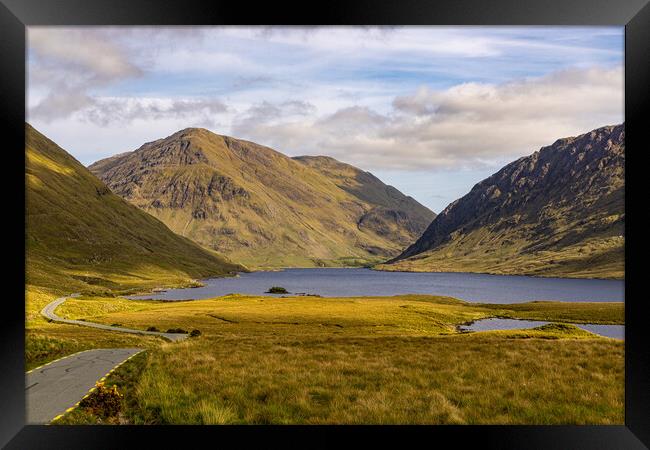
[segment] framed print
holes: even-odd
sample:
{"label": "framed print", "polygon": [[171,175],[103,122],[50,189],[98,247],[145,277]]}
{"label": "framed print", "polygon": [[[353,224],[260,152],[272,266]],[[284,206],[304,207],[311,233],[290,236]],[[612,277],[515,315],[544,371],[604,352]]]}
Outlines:
{"label": "framed print", "polygon": [[2,105],[11,178],[8,243],[25,228],[25,244],[16,244],[7,279],[12,290],[5,301],[2,444],[9,448],[116,448],[143,439],[175,446],[202,440],[239,443],[361,439],[397,443],[414,438],[469,447],[522,448],[648,448],[649,356],[640,285],[644,234],[629,227],[641,219],[636,191],[642,184],[642,121],[648,110],[648,2],[494,2],[337,2],[296,9],[269,4],[258,9],[221,2],[54,2],[2,0],[1,13]]}

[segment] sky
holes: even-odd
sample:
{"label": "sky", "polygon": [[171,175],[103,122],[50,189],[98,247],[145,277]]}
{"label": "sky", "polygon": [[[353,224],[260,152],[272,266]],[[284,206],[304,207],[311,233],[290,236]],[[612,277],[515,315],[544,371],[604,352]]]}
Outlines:
{"label": "sky", "polygon": [[329,27],[28,27],[27,31],[27,121],[86,165],[115,154],[135,150],[143,144],[170,135],[183,128],[202,127],[220,134],[253,141],[289,155],[327,155],[371,172],[437,213],[504,165],[563,137],[579,135],[601,126],[624,122],[624,27]]}

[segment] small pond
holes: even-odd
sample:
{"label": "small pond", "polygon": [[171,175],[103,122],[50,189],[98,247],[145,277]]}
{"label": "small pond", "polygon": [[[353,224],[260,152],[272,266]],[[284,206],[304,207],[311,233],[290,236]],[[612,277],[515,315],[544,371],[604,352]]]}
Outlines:
{"label": "small pond", "polygon": [[[475,321],[470,325],[463,325],[459,327],[462,331],[481,331],[504,330],[525,329],[538,327],[550,323],[545,321],[522,320],[516,319],[490,318]],[[624,339],[624,325],[578,324],[571,324],[588,331],[603,336],[619,339]]]}

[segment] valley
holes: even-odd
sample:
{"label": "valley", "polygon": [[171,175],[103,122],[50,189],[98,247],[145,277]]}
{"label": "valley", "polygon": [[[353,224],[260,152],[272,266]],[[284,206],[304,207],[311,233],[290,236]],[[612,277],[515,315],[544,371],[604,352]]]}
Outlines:
{"label": "valley", "polygon": [[[524,157],[481,183],[438,215],[368,173],[327,157],[287,157],[268,148],[190,128],[126,154],[98,162],[89,171],[57,145],[27,125],[27,200],[26,370],[81,351],[107,348],[134,356],[102,379],[124,392],[120,416],[100,416],[79,404],[57,415],[53,424],[333,424],[337,423],[406,424],[623,424],[624,342],[585,330],[624,325],[622,266],[621,162],[615,126],[561,141],[530,161]],[[577,175],[571,185],[547,179],[556,152],[574,154],[582,148],[597,149],[599,155],[573,158],[597,169],[584,184]],[[464,327],[491,319],[522,321],[520,328],[469,332]],[[46,306],[66,322],[51,321],[39,313]],[[286,294],[266,295],[271,286],[291,288]],[[175,343],[163,338],[165,333],[186,333]],[[536,277],[482,275],[462,272],[485,272]],[[58,303],[52,301],[73,292],[83,294]],[[568,200],[580,191],[583,204]],[[556,163],[564,170],[572,165],[564,161]],[[526,320],[543,322],[526,328]]]}
{"label": "valley", "polygon": [[[626,167],[626,126],[631,128],[628,61],[627,26],[339,26],[335,25],[121,26],[30,26],[19,33],[20,85],[24,82],[25,222],[24,334],[16,328],[24,364],[25,408],[9,418],[12,425],[30,424],[13,439],[14,448],[79,445],[66,425],[323,425],[524,425],[520,431],[491,429],[479,432],[479,446],[527,446],[541,436],[532,426],[561,425],[542,437],[559,448],[604,444],[602,437],[622,437],[618,444],[635,445],[643,438],[638,389],[644,386],[636,311],[640,306],[629,269]],[[571,425],[616,425],[596,432],[564,433]],[[473,427],[451,427],[455,445],[463,446]],[[96,442],[108,426],[81,430]],[[42,431],[45,437],[30,445],[25,436]]]}

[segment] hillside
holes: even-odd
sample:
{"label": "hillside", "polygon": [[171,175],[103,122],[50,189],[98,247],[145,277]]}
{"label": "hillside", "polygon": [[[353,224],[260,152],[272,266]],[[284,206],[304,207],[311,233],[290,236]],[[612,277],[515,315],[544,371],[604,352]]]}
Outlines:
{"label": "hillside", "polygon": [[272,149],[254,143],[215,134],[205,129],[189,128],[162,139],[145,144],[135,151],[99,161],[89,167],[115,193],[162,221],[174,231],[250,267],[301,267],[353,265],[383,260],[398,254],[421,234],[435,215],[425,207],[369,174],[329,158],[317,157],[301,157],[293,159]]}
{"label": "hillside", "polygon": [[215,275],[223,275],[243,268],[181,236],[174,234],[160,221],[134,207],[110,191],[106,186],[70,155],[26,123],[26,281],[29,285],[81,292],[132,289],[168,285],[189,284],[193,279]]}
{"label": "hillside", "polygon": [[509,164],[490,177],[475,185],[468,194],[452,203],[435,218],[420,238],[400,255],[376,268],[384,270],[419,271],[457,271],[575,277],[624,278],[624,134],[624,125],[602,127],[582,135],[558,140],[553,144]]}
{"label": "hillside", "polygon": [[404,248],[412,242],[414,236],[420,235],[436,214],[424,207],[411,197],[403,194],[395,188],[386,184],[369,172],[363,171],[351,165],[340,162],[333,158],[325,156],[301,156],[292,158],[310,167],[328,178],[340,188],[361,201],[374,206],[358,219],[359,229],[368,229],[397,243]]}

